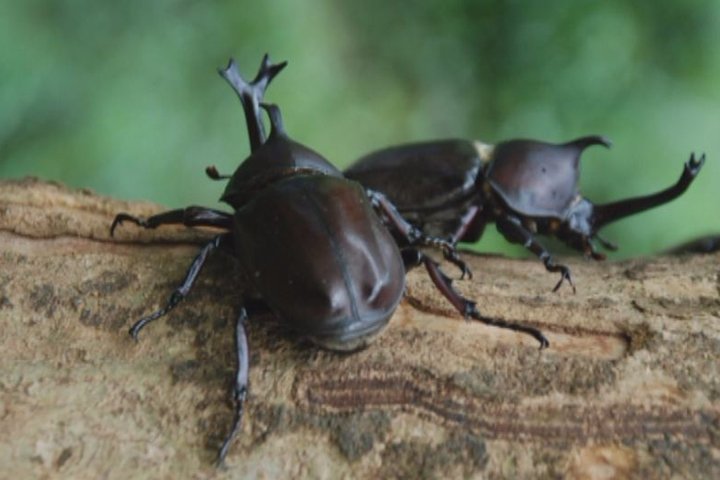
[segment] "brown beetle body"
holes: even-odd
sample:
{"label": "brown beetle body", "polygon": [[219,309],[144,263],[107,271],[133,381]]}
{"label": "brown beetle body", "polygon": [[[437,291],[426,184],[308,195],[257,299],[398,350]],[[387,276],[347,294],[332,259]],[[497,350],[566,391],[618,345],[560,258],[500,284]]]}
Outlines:
{"label": "brown beetle body", "polygon": [[256,295],[288,326],[325,348],[336,350],[354,350],[365,345],[386,324],[402,298],[405,272],[397,245],[374,211],[361,185],[333,176],[316,174],[286,177],[265,188],[235,212],[233,235],[236,255]]}
{"label": "brown beetle body", "polygon": [[580,155],[590,145],[609,145],[609,141],[600,136],[587,136],[562,144],[553,144],[531,140],[511,140],[494,146],[466,140],[444,140],[390,147],[364,156],[344,171],[347,177],[386,194],[395,204],[402,215],[431,235],[448,238],[451,243],[477,241],[482,235],[487,224],[493,222],[509,242],[522,244],[541,259],[549,272],[561,272],[561,278],[555,287],[556,291],[565,280],[572,284],[569,268],[555,263],[549,253],[535,238],[536,234],[552,235],[598,261],[606,257],[597,251],[593,242],[597,239],[605,248],[616,249],[613,244],[600,238],[597,233],[606,224],[673,200],[686,190],[699,172],[704,162],[704,155],[696,160],[693,154],[685,165],[680,179],[672,186],[654,194],[598,205],[592,203],[580,194],[578,188]]}

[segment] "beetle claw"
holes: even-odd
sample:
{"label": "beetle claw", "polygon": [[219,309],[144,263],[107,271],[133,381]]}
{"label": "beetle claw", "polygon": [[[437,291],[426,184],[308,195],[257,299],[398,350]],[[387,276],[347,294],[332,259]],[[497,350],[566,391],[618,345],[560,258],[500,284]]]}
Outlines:
{"label": "beetle claw", "polygon": [[217,457],[216,462],[216,466],[220,468],[225,466],[224,461],[231,445],[239,430],[244,410],[244,404],[247,394],[247,388],[243,388],[238,391],[234,391],[233,398],[235,405],[235,412],[230,432],[228,434],[224,440]]}
{"label": "beetle claw", "polygon": [[125,221],[130,221],[134,223],[139,226],[146,228],[151,228],[144,219],[138,218],[125,213],[121,213],[116,216],[111,225],[110,230],[110,236],[113,237],[116,227],[120,225]]}
{"label": "beetle claw", "polygon": [[435,239],[434,241],[437,247],[441,248],[445,259],[459,268],[461,272],[460,280],[466,277],[471,280],[473,276],[471,269],[467,265],[465,261],[461,259],[454,245],[445,240]]}
{"label": "beetle claw", "polygon": [[561,278],[555,286],[552,291],[557,292],[565,280],[572,287],[574,295],[576,292],[576,288],[572,280],[570,270],[564,266],[560,266]]}
{"label": "beetle claw", "polygon": [[473,275],[471,270],[463,260],[462,260],[454,249],[451,253],[445,256],[446,259],[455,265],[460,269],[461,273],[460,279],[463,280],[467,276],[468,279],[472,279]]}
{"label": "beetle claw", "polygon": [[539,349],[542,350],[549,347],[549,341],[539,329],[525,325],[522,325],[499,318],[492,318],[480,314],[476,307],[475,302],[467,301],[465,317],[480,321],[488,325],[520,332],[530,335],[536,339],[540,344]]}

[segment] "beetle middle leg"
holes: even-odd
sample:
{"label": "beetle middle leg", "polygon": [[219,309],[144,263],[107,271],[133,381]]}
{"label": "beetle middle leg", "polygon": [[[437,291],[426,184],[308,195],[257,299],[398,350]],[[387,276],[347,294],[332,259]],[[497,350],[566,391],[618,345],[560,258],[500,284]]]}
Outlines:
{"label": "beetle middle leg", "polygon": [[496,226],[498,230],[509,242],[523,244],[525,248],[535,254],[544,264],[547,271],[552,272],[560,272],[561,278],[553,289],[554,292],[558,290],[564,281],[567,281],[575,293],[576,289],[572,281],[570,270],[567,266],[555,263],[550,254],[534,237],[532,233],[524,227],[517,218],[509,217],[499,217],[496,221]]}
{"label": "beetle middle leg", "polygon": [[403,218],[392,203],[388,200],[386,196],[373,190],[367,189],[366,192],[376,210],[380,212],[386,223],[392,226],[395,230],[407,243],[406,247],[429,247],[439,249],[443,252],[444,258],[458,267],[461,271],[461,280],[465,277],[472,278],[472,273],[468,266],[460,257],[455,248],[454,244],[449,241],[427,235]]}
{"label": "beetle middle leg", "polygon": [[540,330],[536,328],[496,318],[493,318],[482,315],[478,310],[475,302],[468,300],[455,290],[452,285],[452,280],[443,273],[438,264],[429,257],[418,250],[412,249],[406,249],[401,252],[407,269],[415,266],[424,265],[432,281],[438,289],[465,318],[471,318],[492,326],[520,332],[530,335],[536,339],[540,344],[541,349],[549,347],[549,342]]}
{"label": "beetle middle leg", "polygon": [[130,328],[129,333],[136,341],[140,331],[149,323],[165,315],[186,297],[196,280],[210,253],[219,247],[229,238],[229,234],[224,234],[215,237],[201,249],[193,261],[188,270],[182,284],[173,292],[167,302],[166,306],[143,318],[138,321]]}

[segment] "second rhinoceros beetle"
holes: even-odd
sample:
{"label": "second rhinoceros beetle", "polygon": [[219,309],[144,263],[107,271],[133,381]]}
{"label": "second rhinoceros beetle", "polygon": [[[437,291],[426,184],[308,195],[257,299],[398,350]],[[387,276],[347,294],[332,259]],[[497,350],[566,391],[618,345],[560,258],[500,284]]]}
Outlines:
{"label": "second rhinoceros beetle", "polygon": [[366,155],[345,170],[345,175],[369,188],[382,192],[395,204],[401,215],[430,235],[447,238],[454,246],[458,241],[475,242],[480,238],[486,225],[492,222],[509,242],[522,244],[541,259],[549,272],[560,272],[561,278],[555,286],[556,291],[566,280],[574,289],[569,268],[554,262],[550,254],[535,238],[536,234],[553,235],[571,247],[596,260],[602,260],[606,256],[597,251],[592,241],[596,240],[605,248],[613,250],[618,247],[598,236],[598,230],[609,223],[671,201],[683,193],[699,172],[704,162],[704,154],[697,160],[693,153],[685,164],[681,177],[673,186],[653,194],[597,205],[582,196],[578,189],[580,155],[588,146],[596,145],[609,146],[609,141],[601,136],[587,136],[562,144],[553,144],[531,140],[512,140],[493,145],[458,139],[395,146]]}
{"label": "second rhinoceros beetle", "polygon": [[544,347],[549,343],[538,329],[480,316],[474,304],[457,293],[436,262],[420,251],[422,247],[440,249],[446,258],[466,272],[466,268],[449,242],[428,236],[402,218],[392,204],[382,195],[345,178],[341,172],[316,152],[290,139],[283,128],[279,108],[265,104],[273,129],[266,139],[259,107],[267,85],[285,64],[271,65],[266,55],[255,81],[245,82],[232,59],[220,72],[240,97],[245,112],[252,153],[231,176],[221,176],[213,166],[206,171],[212,179],[230,179],[221,199],[235,209],[233,214],[198,206],[164,212],[146,219],[123,213],[117,215],[111,227],[111,234],[121,222],[129,221],[147,229],[169,224],[214,227],[225,231],[203,247],[192,263],[181,286],[174,291],[165,307],[136,322],[129,331],[136,340],[143,327],[169,312],[188,294],[209,254],[221,246],[227,248],[238,261],[248,286],[235,328],[237,362],[234,386],[235,415],[232,426],[218,454],[218,462],[222,462],[239,428],[248,386],[249,353],[245,330],[249,302],[269,310],[288,326],[317,344],[330,350],[349,351],[363,347],[386,325],[402,297],[405,285],[405,270],[422,262],[436,286],[464,316],[533,335]]}

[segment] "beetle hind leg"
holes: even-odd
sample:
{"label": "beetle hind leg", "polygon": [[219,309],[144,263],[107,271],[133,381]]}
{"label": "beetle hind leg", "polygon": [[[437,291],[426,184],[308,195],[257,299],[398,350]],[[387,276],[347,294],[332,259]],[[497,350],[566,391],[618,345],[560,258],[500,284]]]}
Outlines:
{"label": "beetle hind leg", "polygon": [[549,342],[539,329],[525,325],[507,321],[503,319],[488,317],[480,314],[476,306],[476,303],[465,298],[453,288],[451,279],[444,274],[436,262],[421,252],[413,249],[403,250],[403,258],[405,262],[411,266],[424,265],[431,279],[438,289],[465,318],[470,318],[495,327],[521,332],[529,335],[536,339],[540,344],[540,350],[549,347]]}

